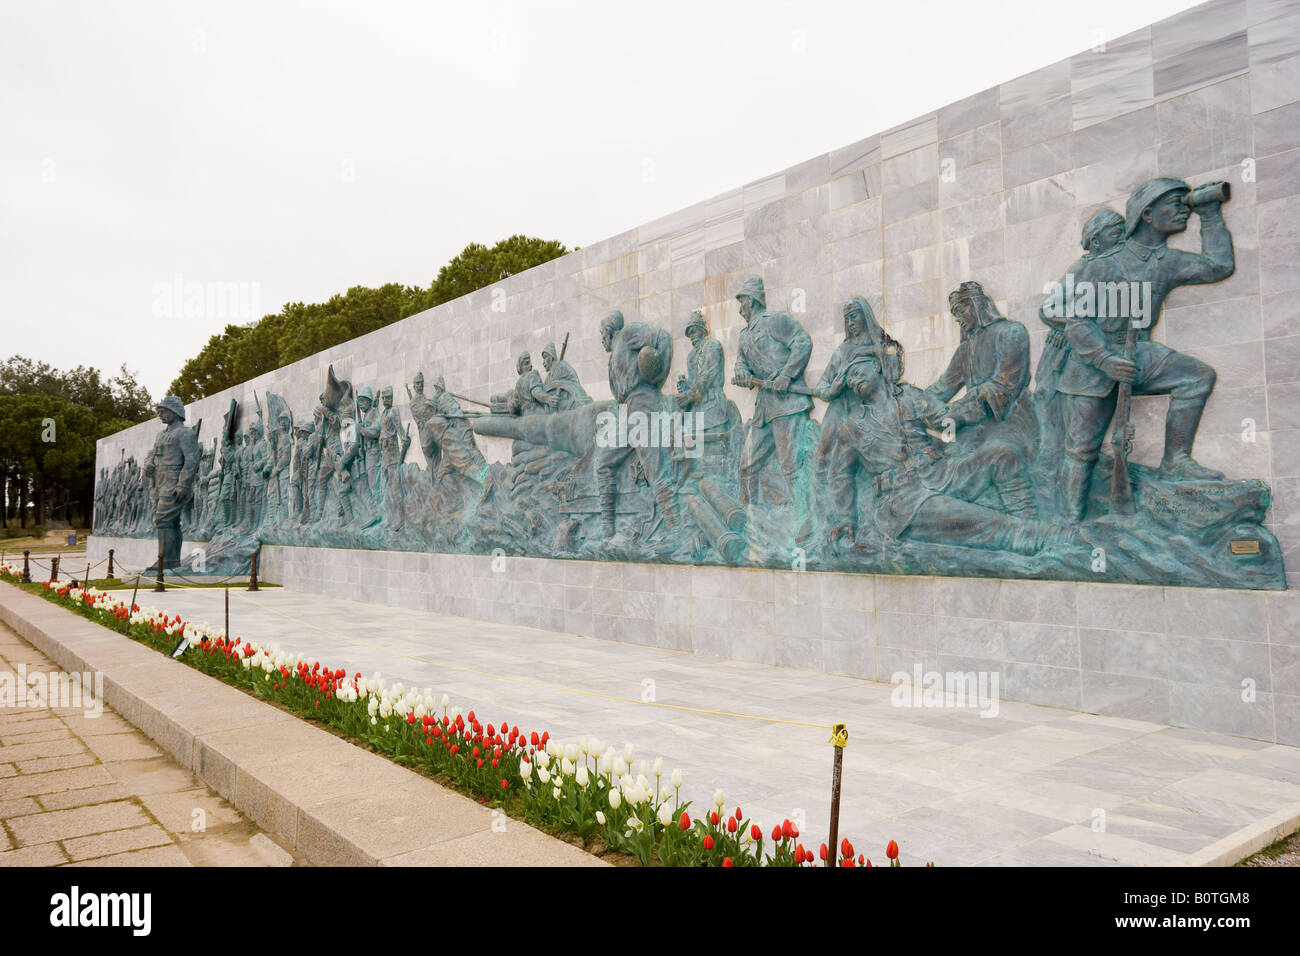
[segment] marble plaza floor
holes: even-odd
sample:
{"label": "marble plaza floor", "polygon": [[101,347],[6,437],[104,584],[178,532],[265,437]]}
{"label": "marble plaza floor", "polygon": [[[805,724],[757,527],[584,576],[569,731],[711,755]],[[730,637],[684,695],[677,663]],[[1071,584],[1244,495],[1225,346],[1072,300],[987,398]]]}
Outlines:
{"label": "marble plaza floor", "polygon": [[[433,690],[488,721],[547,731],[562,741],[593,734],[603,745],[633,743],[637,759],[664,756],[666,769],[680,768],[685,776],[684,797],[705,808],[717,787],[767,830],[784,818],[804,818],[803,837],[815,846],[827,833],[832,752],[827,727],[838,721],[848,725],[840,833],[879,863],[889,840],[897,840],[904,865],[1162,865],[1194,862],[1240,841],[1266,823],[1300,815],[1300,749],[1265,742],[1005,701],[993,717],[981,717],[977,708],[902,708],[891,704],[892,685],[787,668],[748,663],[276,589],[230,591],[232,633],[318,657],[324,664]],[[213,589],[141,593],[140,603],[219,625],[223,592]]]}

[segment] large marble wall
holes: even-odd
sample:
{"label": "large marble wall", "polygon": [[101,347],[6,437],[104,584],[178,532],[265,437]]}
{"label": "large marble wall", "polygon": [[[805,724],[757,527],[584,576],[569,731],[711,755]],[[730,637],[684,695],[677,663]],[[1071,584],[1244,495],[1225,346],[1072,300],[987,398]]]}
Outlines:
{"label": "large marble wall", "polygon": [[[1236,245],[1237,270],[1223,282],[1176,290],[1153,337],[1216,367],[1219,376],[1196,443],[1197,460],[1234,478],[1261,478],[1275,494],[1267,520],[1282,546],[1291,583],[1300,572],[1300,305],[1300,102],[1300,3],[1216,0],[888,130],[743,186],[189,406],[188,416],[212,436],[231,397],[251,407],[254,392],[283,394],[298,417],[310,415],[329,365],[357,384],[393,385],[404,420],[410,419],[403,388],[417,372],[444,376],[450,390],[484,397],[514,386],[516,354],[571,335],[567,357],[594,398],[610,397],[597,323],[608,308],[669,329],[678,345],[669,381],[685,368],[685,319],[700,308],[732,361],[742,323],[734,297],[745,276],[757,273],[766,283],[769,307],[788,310],[809,330],[815,342],[807,378],[814,382],[842,336],[839,302],[861,293],[907,353],[907,379],[925,386],[940,373],[957,344],[958,330],[947,308],[947,293],[969,278],[982,282],[1007,316],[1029,327],[1035,364],[1047,330],[1036,318],[1043,287],[1078,257],[1080,225],[1100,205],[1120,209],[1134,185],[1156,175],[1232,182],[1234,199],[1223,208]],[[1136,461],[1158,464],[1166,397],[1135,400]],[[150,422],[100,441],[99,465],[113,465],[123,450],[143,460],[160,426]],[[479,438],[489,462],[508,460],[507,440]],[[753,412],[753,392],[727,386],[745,419]],[[1196,218],[1176,246],[1198,249]]]}

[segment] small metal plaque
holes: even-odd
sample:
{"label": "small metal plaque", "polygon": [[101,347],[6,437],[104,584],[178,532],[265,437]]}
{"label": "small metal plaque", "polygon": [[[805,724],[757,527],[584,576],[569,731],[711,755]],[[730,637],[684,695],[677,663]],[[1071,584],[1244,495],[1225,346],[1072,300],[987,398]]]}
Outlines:
{"label": "small metal plaque", "polygon": [[1243,540],[1234,540],[1230,542],[1231,554],[1236,555],[1260,554],[1260,542],[1256,539],[1245,539]]}

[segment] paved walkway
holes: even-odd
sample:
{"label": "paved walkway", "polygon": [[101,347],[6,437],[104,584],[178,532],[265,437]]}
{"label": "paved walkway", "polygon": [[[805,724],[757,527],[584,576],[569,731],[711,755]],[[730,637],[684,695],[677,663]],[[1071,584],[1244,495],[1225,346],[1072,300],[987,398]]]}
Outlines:
{"label": "paved walkway", "polygon": [[[991,718],[965,708],[904,708],[891,705],[891,685],[368,604],[283,590],[254,593],[231,590],[232,633],[314,655],[324,663],[450,694],[457,706],[475,709],[484,722],[506,720],[567,740],[592,733],[606,744],[634,743],[638,758],[662,756],[686,775],[684,795],[705,808],[717,786],[766,828],[788,816],[806,820],[801,832],[819,842],[827,831],[831,756],[827,727],[835,720],[848,724],[841,832],[874,859],[890,839],[898,840],[905,866],[931,860],[938,865],[1158,865],[1211,861],[1265,833],[1238,857],[1273,839],[1266,832],[1300,818],[1300,748],[1005,701]],[[141,596],[144,602],[199,621],[221,621],[221,590],[177,590]]]}
{"label": "paved walkway", "polygon": [[[48,865],[147,866],[231,865],[236,866],[290,865],[294,858],[127,722],[93,697],[78,697],[74,707],[0,706],[0,866]],[[0,622],[0,681],[33,675],[42,687],[57,667]]]}

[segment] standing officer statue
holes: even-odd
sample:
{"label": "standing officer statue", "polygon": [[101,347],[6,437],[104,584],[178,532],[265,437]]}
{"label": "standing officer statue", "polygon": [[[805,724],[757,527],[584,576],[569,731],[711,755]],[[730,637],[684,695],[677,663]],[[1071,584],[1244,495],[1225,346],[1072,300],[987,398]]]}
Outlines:
{"label": "standing officer statue", "polygon": [[180,519],[184,508],[192,496],[201,458],[199,447],[193,430],[184,426],[185,408],[180,398],[168,394],[157,406],[158,416],[166,427],[157,438],[144,470],[153,482],[155,525],[158,531],[160,556],[163,568],[173,568],[180,565],[181,540]]}

